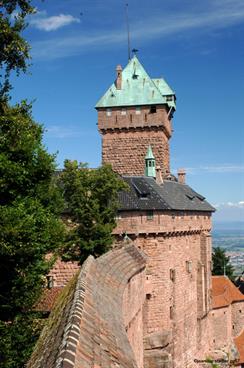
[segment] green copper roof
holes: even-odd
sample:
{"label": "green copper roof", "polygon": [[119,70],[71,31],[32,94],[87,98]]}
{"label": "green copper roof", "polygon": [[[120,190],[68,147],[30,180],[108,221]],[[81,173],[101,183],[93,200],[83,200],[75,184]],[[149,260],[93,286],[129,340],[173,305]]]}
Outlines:
{"label": "green copper roof", "polygon": [[156,78],[152,79],[153,81],[156,85],[160,91],[162,95],[166,96],[167,95],[172,95],[176,94],[174,92],[163,78],[157,78],[155,79]]}
{"label": "green copper roof", "polygon": [[154,105],[152,104],[167,104],[171,107],[173,103],[166,101],[166,95],[173,95],[174,93],[168,85],[163,79],[151,79],[135,55],[129,62],[122,72],[122,89],[117,89],[114,82],[104,95],[98,102],[95,107],[100,108],[123,106]]}
{"label": "green copper roof", "polygon": [[145,176],[152,177],[154,177],[155,179],[156,175],[155,160],[152,150],[151,145],[150,144],[148,147],[147,153],[145,159]]}
{"label": "green copper roof", "polygon": [[146,159],[155,159],[152,151],[151,145],[149,145],[147,151],[145,158]]}
{"label": "green copper roof", "polygon": [[176,111],[175,97],[175,93],[163,78],[156,78],[158,79],[153,79],[153,81],[157,87],[160,91],[163,96],[166,97],[166,100],[169,107],[173,107]]}

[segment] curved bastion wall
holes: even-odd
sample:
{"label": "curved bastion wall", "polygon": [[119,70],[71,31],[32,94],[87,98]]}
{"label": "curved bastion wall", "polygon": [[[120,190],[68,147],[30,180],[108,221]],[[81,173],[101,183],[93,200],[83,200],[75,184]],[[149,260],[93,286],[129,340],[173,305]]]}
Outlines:
{"label": "curved bastion wall", "polygon": [[132,245],[126,245],[122,248],[113,250],[95,260],[92,255],[85,261],[78,276],[77,281],[73,279],[64,289],[58,300],[54,309],[51,313],[30,360],[26,368],[86,368],[90,367],[97,368],[105,367],[118,368],[143,368],[143,341],[142,306],[144,302],[145,265],[146,259],[143,253]]}

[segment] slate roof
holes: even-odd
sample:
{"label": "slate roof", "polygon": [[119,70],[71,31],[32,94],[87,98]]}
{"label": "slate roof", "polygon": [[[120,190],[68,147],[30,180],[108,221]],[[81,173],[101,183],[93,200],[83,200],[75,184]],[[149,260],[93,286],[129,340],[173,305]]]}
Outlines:
{"label": "slate roof", "polygon": [[151,79],[135,55],[129,62],[122,72],[122,89],[117,89],[114,82],[98,102],[95,107],[98,108],[129,106],[150,105],[155,104],[166,104],[170,107],[176,108],[174,98],[169,102],[166,96],[170,95],[174,96],[174,93],[163,78]]}
{"label": "slate roof", "polygon": [[216,210],[205,200],[205,198],[196,192],[187,185],[175,181],[165,180],[162,185],[158,185],[154,178],[143,176],[139,177],[133,176],[124,176],[123,178],[129,186],[130,190],[121,192],[119,193],[120,211],[131,210],[173,210],[196,211],[212,212]]}

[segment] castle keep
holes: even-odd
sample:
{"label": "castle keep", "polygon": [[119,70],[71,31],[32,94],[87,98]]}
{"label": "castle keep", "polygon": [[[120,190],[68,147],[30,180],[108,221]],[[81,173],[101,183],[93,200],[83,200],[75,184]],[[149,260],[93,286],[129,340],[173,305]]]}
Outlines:
{"label": "castle keep", "polygon": [[98,126],[99,130],[102,135],[102,159],[104,163],[111,163],[114,170],[120,174],[125,175],[144,175],[144,158],[149,144],[151,144],[157,163],[165,173],[170,171],[169,152],[169,142],[172,132],[171,121],[175,108],[175,95],[163,78],[151,79],[146,72],[136,57],[133,57],[123,71],[120,65],[116,67],[116,80],[97,104],[96,108],[98,112]]}
{"label": "castle keep", "polygon": [[[194,368],[205,366],[198,362],[210,356],[216,359],[231,359],[237,367],[244,367],[244,297],[225,276],[211,277],[211,216],[214,209],[203,197],[186,184],[184,170],[179,170],[177,179],[170,171],[169,139],[172,133],[172,120],[176,105],[176,96],[164,79],[151,79],[135,55],[123,70],[121,66],[116,67],[116,80],[96,105],[98,113],[98,127],[102,137],[102,158],[104,163],[111,163],[114,171],[120,174],[129,186],[129,190],[119,194],[119,207],[117,227],[114,231],[115,240],[114,249],[96,260],[90,256],[82,267],[74,288],[64,290],[65,296],[56,306],[56,310],[50,315],[50,329],[45,329],[27,368],[53,367],[78,368]],[[54,280],[54,288],[64,286],[62,273],[72,275],[77,265],[61,265],[62,261],[49,273]],[[48,306],[44,302],[39,309],[47,312]]]}

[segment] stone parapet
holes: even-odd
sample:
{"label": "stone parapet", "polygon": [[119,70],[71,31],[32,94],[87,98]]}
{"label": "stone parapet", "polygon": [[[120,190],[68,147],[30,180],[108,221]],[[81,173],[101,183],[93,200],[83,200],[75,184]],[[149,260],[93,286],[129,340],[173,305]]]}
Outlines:
{"label": "stone parapet", "polygon": [[[27,366],[29,368],[81,368],[90,367],[97,368],[104,367],[143,368],[143,347],[142,338],[138,349],[139,340],[128,338],[127,333],[135,334],[128,325],[134,319],[138,309],[142,310],[143,293],[140,297],[141,303],[136,300],[131,302],[134,296],[128,296],[128,289],[133,288],[133,284],[139,280],[143,290],[144,281],[143,276],[146,259],[142,252],[132,245],[127,245],[123,248],[111,251],[96,260],[91,256],[86,260],[82,267],[77,281],[71,290],[68,286],[63,290],[66,294],[65,298],[61,294],[58,303],[52,312],[42,333],[35,350]],[[123,297],[125,290],[127,290],[127,297]],[[136,303],[140,308],[135,308]]]}

